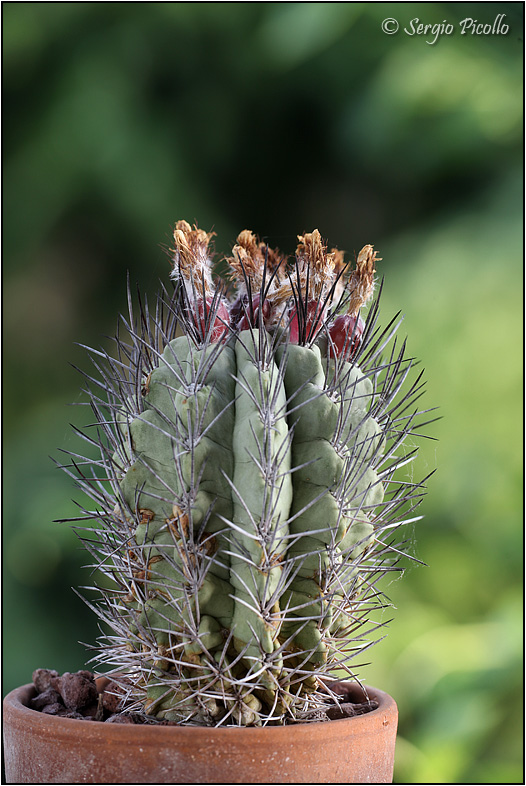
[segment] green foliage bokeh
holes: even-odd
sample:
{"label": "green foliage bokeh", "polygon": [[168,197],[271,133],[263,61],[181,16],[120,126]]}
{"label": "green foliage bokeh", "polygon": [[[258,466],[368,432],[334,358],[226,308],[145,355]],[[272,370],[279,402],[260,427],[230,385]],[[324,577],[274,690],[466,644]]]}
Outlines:
{"label": "green foliage bokeh", "polygon": [[[85,352],[75,342],[97,346],[115,331],[118,313],[126,308],[126,274],[152,295],[170,270],[163,250],[175,221],[181,217],[217,232],[218,257],[228,252],[239,230],[248,227],[287,251],[295,248],[295,234],[318,227],[330,243],[353,253],[372,242],[382,258],[380,272],[386,279],[381,311],[386,320],[401,308],[410,351],[423,362],[428,382],[425,406],[439,406],[442,419],[429,430],[438,441],[423,441],[415,474],[437,469],[421,512],[426,516],[411,532],[414,555],[428,567],[412,566],[386,590],[396,606],[386,638],[363,656],[372,663],[357,669],[362,679],[394,694],[401,712],[395,779],[399,782],[522,782],[522,442],[522,3],[4,3],[4,691],[29,680],[34,667],[73,670],[84,667],[97,634],[96,620],[71,589],[91,582],[86,557],[70,529],[53,521],[76,514],[72,484],[49,459],[78,444],[69,424],[89,421],[85,408],[66,406],[82,401],[76,365],[88,368]],[[470,16],[489,24],[504,13],[507,34],[461,35],[460,21]],[[450,22],[455,31],[436,40],[403,31],[416,18],[427,24]],[[401,26],[394,36],[382,32],[381,21],[395,15]]]}

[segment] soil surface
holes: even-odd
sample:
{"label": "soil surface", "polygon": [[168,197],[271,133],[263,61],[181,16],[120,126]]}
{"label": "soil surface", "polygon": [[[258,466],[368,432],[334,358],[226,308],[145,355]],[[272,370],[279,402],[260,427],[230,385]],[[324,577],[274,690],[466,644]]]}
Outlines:
{"label": "soil surface", "polygon": [[[83,670],[73,673],[66,672],[61,675],[56,671],[47,669],[38,669],[32,674],[36,695],[30,702],[30,708],[47,714],[70,718],[110,723],[155,723],[159,725],[178,725],[170,721],[159,721],[139,713],[119,710],[123,695],[123,689],[111,680],[100,693],[95,682],[96,674]],[[330,691],[342,698],[324,710],[320,710],[319,720],[329,720],[345,718],[363,714],[376,709],[379,704],[374,700],[369,700],[360,686],[345,682],[330,682]]]}

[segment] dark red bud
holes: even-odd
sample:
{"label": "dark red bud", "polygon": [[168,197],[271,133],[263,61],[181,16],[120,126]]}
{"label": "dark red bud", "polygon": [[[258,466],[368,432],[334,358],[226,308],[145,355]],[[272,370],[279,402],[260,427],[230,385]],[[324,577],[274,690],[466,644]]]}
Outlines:
{"label": "dark red bud", "polygon": [[[213,318],[213,323],[211,327],[209,339],[210,343],[216,343],[222,339],[229,330],[230,315],[227,306],[222,300],[217,307],[215,314]],[[206,301],[206,310],[203,299],[197,300],[197,314],[201,330],[202,336],[205,337],[212,317],[211,312],[212,308],[213,298],[209,297]]]}
{"label": "dark red bud", "polygon": [[365,324],[363,320],[359,315],[358,317],[348,314],[337,316],[329,330],[330,340],[329,345],[329,357],[342,357],[346,360],[352,359],[360,344]]}
{"label": "dark red bud", "polygon": [[239,295],[233,303],[230,308],[230,323],[233,329],[237,327],[245,311],[247,299],[245,295]]}
{"label": "dark red bud", "polygon": [[[319,301],[315,300],[311,300],[307,305],[307,312],[305,318],[305,328],[303,338],[305,342],[314,340],[317,334],[322,327],[326,309],[321,310]],[[297,310],[294,306],[292,313],[290,324],[290,330],[289,337],[290,343],[295,344],[300,343],[300,322],[298,316]]]}
{"label": "dark red bud", "polygon": [[[251,311],[246,301],[243,307],[243,315],[238,323],[238,330],[245,330],[251,327],[259,327],[260,294],[256,294],[252,299],[252,307]],[[261,309],[262,313],[263,323],[265,325],[271,313],[271,305],[269,299],[264,299]]]}

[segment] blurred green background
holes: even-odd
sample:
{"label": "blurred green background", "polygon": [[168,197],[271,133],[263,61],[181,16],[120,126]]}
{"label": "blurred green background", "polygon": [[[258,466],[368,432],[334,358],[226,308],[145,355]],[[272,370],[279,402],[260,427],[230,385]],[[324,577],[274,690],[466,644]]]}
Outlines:
{"label": "blurred green background", "polygon": [[[400,707],[400,724],[395,781],[402,783],[498,783],[522,781],[522,89],[523,5],[519,3],[4,3],[4,692],[29,680],[36,666],[72,671],[85,666],[97,633],[96,621],[70,588],[91,582],[84,556],[72,531],[52,521],[75,514],[73,483],[49,459],[78,444],[68,424],[86,422],[86,410],[67,405],[80,399],[80,378],[71,365],[90,366],[78,343],[108,346],[120,310],[126,309],[126,271],[150,294],[168,277],[169,263],[161,248],[179,217],[216,230],[218,257],[228,252],[238,232],[247,226],[288,252],[294,250],[296,233],[318,227],[325,238],[351,254],[374,242],[386,280],[382,311],[385,321],[402,308],[410,351],[422,360],[428,382],[425,406],[439,406],[442,419],[430,429],[437,442],[423,442],[415,476],[437,469],[414,532],[414,552],[429,567],[411,567],[386,589],[396,608],[386,639],[366,654],[373,662],[358,670],[363,680],[393,693]],[[491,24],[503,13],[508,34],[461,35],[459,22],[468,16]],[[437,39],[403,32],[415,18],[428,25],[448,21],[456,30]],[[386,17],[397,17],[400,32],[387,36],[380,27]]]}

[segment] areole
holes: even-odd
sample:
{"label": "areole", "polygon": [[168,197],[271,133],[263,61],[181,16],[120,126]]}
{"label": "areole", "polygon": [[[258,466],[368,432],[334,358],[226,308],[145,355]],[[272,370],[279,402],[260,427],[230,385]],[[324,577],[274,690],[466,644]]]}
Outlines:
{"label": "areole", "polygon": [[[34,693],[34,685],[25,685],[9,693],[4,700],[4,752],[7,783],[372,783],[392,783],[397,717],[396,703],[388,694],[373,688],[366,687],[368,697],[377,699],[379,707],[373,711],[352,718],[284,726],[220,728],[182,726],[126,725],[77,720],[46,715],[27,706]],[[354,689],[363,697],[359,686]]]}

